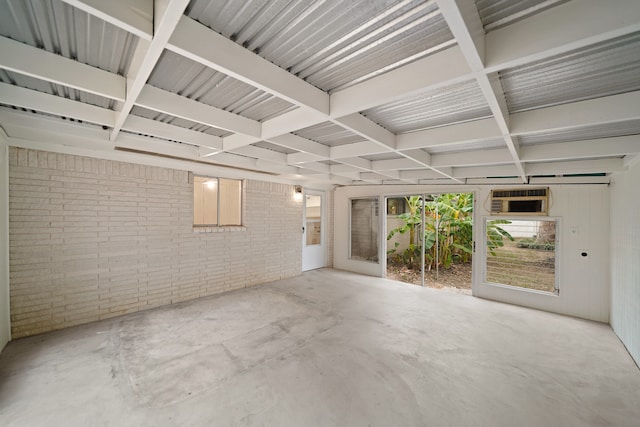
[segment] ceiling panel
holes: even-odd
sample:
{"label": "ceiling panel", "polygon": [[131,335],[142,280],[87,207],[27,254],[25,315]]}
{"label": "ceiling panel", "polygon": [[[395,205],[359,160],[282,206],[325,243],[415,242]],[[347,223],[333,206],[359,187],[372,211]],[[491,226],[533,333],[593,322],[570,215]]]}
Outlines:
{"label": "ceiling panel", "polygon": [[433,52],[433,49],[452,40],[452,35],[433,1],[415,0],[377,0],[344,2],[339,0],[293,2],[289,0],[257,0],[243,1],[196,0],[191,2],[185,13],[241,45],[325,91],[330,91],[347,86]]}
{"label": "ceiling panel", "polygon": [[622,136],[635,135],[640,135],[640,120],[630,120],[618,122],[584,127],[547,133],[527,135],[519,135],[518,139],[521,145],[543,144],[565,142]]}
{"label": "ceiling panel", "polygon": [[363,111],[366,117],[395,133],[402,133],[449,124],[458,123],[485,118],[491,116],[491,111],[477,83],[473,80],[450,86],[424,92],[409,98],[403,99],[378,107]]}
{"label": "ceiling panel", "polygon": [[0,0],[0,35],[4,36],[41,49],[117,74],[126,75],[129,69],[137,43],[137,37],[102,20],[70,6],[58,0]]}
{"label": "ceiling panel", "polygon": [[172,125],[220,137],[225,137],[233,134],[224,130],[194,122],[184,119],[151,110],[138,106],[134,106],[130,114],[137,116],[159,121],[165,123],[172,124]]}
{"label": "ceiling panel", "polygon": [[561,55],[503,71],[499,73],[500,78],[510,112],[512,113],[632,91],[640,89],[640,32],[596,44]]}
{"label": "ceiling panel", "polygon": [[331,122],[325,122],[320,124],[296,131],[294,134],[330,147],[365,141],[362,137]]}
{"label": "ceiling panel", "polygon": [[296,108],[293,104],[271,95],[263,91],[182,56],[169,51],[164,51],[156,67],[149,78],[148,83],[154,86],[221,109],[255,120],[261,121],[269,119]]}
{"label": "ceiling panel", "polygon": [[486,32],[503,27],[568,1],[569,0],[476,0],[476,5],[482,22]]}
{"label": "ceiling panel", "polygon": [[0,82],[7,83],[21,87],[34,90],[45,93],[50,94],[104,108],[114,109],[117,103],[116,101],[108,98],[74,89],[68,87],[27,76],[22,74],[0,69]]}

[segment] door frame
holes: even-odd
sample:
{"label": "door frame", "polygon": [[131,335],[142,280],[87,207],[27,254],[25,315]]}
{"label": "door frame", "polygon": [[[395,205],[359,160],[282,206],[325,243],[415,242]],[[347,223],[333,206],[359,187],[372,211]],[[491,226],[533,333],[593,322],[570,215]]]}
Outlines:
{"label": "door frame", "polygon": [[[302,234],[302,263],[301,261],[302,271],[306,271],[326,267],[328,257],[327,230],[327,207],[326,192],[321,190],[304,189],[303,195],[302,224],[304,230]],[[307,247],[306,242],[307,231],[306,228],[307,195],[320,196],[321,200],[320,219],[320,248],[312,247]],[[311,256],[319,256],[321,259],[310,259]]]}

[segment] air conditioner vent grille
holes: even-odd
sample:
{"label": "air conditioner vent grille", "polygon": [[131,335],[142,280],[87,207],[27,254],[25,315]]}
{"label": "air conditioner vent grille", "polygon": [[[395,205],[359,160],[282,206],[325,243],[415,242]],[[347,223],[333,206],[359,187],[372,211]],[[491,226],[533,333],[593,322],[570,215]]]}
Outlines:
{"label": "air conditioner vent grille", "polygon": [[493,198],[530,197],[534,197],[547,196],[547,188],[541,188],[539,189],[524,189],[502,190],[493,190]]}

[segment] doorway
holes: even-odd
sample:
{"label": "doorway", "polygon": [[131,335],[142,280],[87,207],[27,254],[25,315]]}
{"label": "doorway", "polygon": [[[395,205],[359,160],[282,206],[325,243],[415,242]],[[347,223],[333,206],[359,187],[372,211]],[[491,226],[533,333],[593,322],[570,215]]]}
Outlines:
{"label": "doorway", "polygon": [[472,280],[472,258],[474,250],[473,231],[473,215],[474,199],[472,193],[444,193],[442,194],[424,194],[390,197],[386,197],[386,207],[387,259],[386,272],[387,278],[413,284],[452,291],[457,293],[471,294]]}
{"label": "doorway", "polygon": [[302,271],[306,271],[326,267],[326,220],[325,193],[321,191],[306,190],[303,199],[303,244],[302,259]]}

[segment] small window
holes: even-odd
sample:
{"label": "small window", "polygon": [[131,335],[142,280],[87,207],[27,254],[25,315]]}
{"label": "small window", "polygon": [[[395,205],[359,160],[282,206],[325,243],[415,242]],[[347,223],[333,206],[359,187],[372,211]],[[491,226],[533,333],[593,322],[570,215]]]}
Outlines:
{"label": "small window", "polygon": [[398,215],[406,213],[409,211],[405,197],[398,197],[396,198],[387,198],[387,215]]}
{"label": "small window", "polygon": [[558,293],[556,274],[557,221],[552,219],[540,220],[505,219],[488,219],[486,223],[486,242],[487,246],[485,282],[552,293]]}
{"label": "small window", "polygon": [[238,180],[198,176],[194,176],[194,225],[199,226],[226,226],[241,225],[242,221],[242,181]]}

